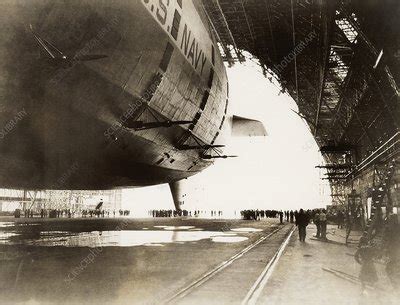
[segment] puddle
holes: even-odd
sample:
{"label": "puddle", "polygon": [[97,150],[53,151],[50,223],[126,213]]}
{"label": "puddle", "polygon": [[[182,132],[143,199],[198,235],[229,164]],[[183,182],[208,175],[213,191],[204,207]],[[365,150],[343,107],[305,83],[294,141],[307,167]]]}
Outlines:
{"label": "puddle", "polygon": [[73,232],[65,231],[42,231],[41,230],[40,235],[53,235],[62,234],[66,235],[64,234],[69,234],[73,235],[74,234]]}
{"label": "puddle", "polygon": [[42,225],[39,223],[21,222],[0,222],[0,228],[11,227],[15,226],[16,227],[20,227],[25,226],[29,227],[30,226],[35,226]]}
{"label": "puddle", "polygon": [[187,230],[191,229],[194,230],[195,228],[195,226],[170,226],[160,225],[156,225],[158,226],[154,226],[154,228],[159,228],[161,229],[174,231],[181,230]]}
{"label": "puddle", "polygon": [[228,243],[233,243],[240,242],[244,241],[248,239],[247,237],[237,236],[215,236],[217,237],[213,237],[212,240],[213,242]]}
{"label": "puddle", "polygon": [[[65,231],[46,231],[40,232],[37,237],[32,238],[32,236],[21,234],[0,232],[0,242],[10,244],[22,244],[34,246],[41,246],[50,247],[54,246],[73,247],[106,247],[117,246],[121,247],[142,246],[156,246],[160,247],[170,243],[183,244],[187,242],[194,242],[209,239],[214,242],[219,242],[232,243],[239,242],[249,239],[246,237],[238,236],[234,233],[227,233],[214,231],[177,231],[177,227],[171,227],[174,229],[162,230],[150,230],[102,231],[82,232],[78,233]],[[190,229],[192,226],[185,226],[186,230]]]}
{"label": "puddle", "polygon": [[10,239],[11,238],[19,235],[19,234],[12,232],[4,232],[0,231],[0,244],[8,244],[8,242]]}
{"label": "puddle", "polygon": [[175,231],[179,230],[186,230],[193,229],[196,227],[192,226],[167,226],[162,229],[167,230]]}
{"label": "puddle", "polygon": [[243,233],[250,232],[261,232],[262,230],[263,229],[249,228],[233,228],[235,229],[231,229],[231,231],[238,232],[245,232]]}
{"label": "puddle", "polygon": [[7,227],[14,226],[14,222],[0,222],[0,228],[3,227]]}
{"label": "puddle", "polygon": [[[177,244],[194,243],[204,240],[209,240],[216,243],[236,243],[248,240],[249,237],[241,236],[246,233],[259,232],[264,230],[248,227],[236,228],[225,231],[209,231],[193,226],[178,226],[156,225],[153,229],[146,227],[140,230],[122,230],[81,232],[59,231],[23,232],[14,232],[16,231],[4,232],[0,231],[0,244],[18,244],[49,247],[59,246],[66,247],[110,247],[114,246],[123,247],[141,246],[152,247],[163,247],[171,243]],[[9,227],[15,225],[14,222],[0,222],[0,227]],[[27,224],[15,224],[18,226]],[[38,224],[29,224],[33,226]]]}
{"label": "puddle", "polygon": [[11,221],[0,221],[0,228],[14,227],[14,226],[19,224],[17,223],[15,223]]}

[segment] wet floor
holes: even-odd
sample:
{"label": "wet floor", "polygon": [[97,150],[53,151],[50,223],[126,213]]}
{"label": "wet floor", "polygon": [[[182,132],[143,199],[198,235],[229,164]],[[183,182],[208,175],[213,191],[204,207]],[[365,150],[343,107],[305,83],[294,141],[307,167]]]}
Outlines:
{"label": "wet floor", "polygon": [[[221,243],[234,243],[246,241],[249,233],[259,232],[263,229],[248,227],[240,227],[229,229],[225,228],[218,231],[210,231],[200,227],[183,225],[176,226],[166,225],[155,225],[151,227],[144,227],[137,230],[107,230],[105,231],[95,230],[87,232],[62,231],[52,230],[42,230],[38,229],[33,232],[25,230],[16,230],[22,226],[41,225],[36,223],[24,223],[0,222],[0,244],[13,245],[45,246],[84,247],[96,248],[97,247],[110,247],[114,246],[121,247],[144,246],[163,246],[169,243],[178,243],[195,242],[208,239],[212,242]],[[6,227],[7,231],[3,231]]]}
{"label": "wet floor", "polygon": [[0,219],[0,304],[100,304],[160,304],[173,293],[243,250],[263,236],[275,230],[279,226],[277,220],[249,221],[238,220],[177,218],[163,219],[89,219],[10,219]]}
{"label": "wet floor", "polygon": [[14,223],[12,222],[0,222],[0,228],[5,227],[15,226],[14,225]]}
{"label": "wet floor", "polygon": [[0,243],[11,245],[21,244],[33,246],[54,246],[77,247],[104,247],[117,246],[121,247],[142,246],[142,245],[149,246],[161,246],[167,243],[175,243],[194,242],[206,239],[210,239],[213,242],[224,242],[228,243],[245,241],[249,238],[234,233],[195,230],[174,229],[169,230],[135,230],[113,231],[100,231],[82,232],[78,233],[65,231],[41,231],[39,236],[32,238],[28,235],[12,232],[0,232]]}
{"label": "wet floor", "polygon": [[[202,220],[179,218],[165,219],[22,219],[15,221],[0,221],[0,304],[74,304],[106,305],[161,304],[187,287],[194,287],[185,297],[177,301],[177,305],[200,305],[241,304],[256,283],[265,282],[259,280],[269,262],[279,249],[291,229],[292,224],[280,225],[278,219],[255,221],[229,220]],[[333,243],[323,243],[312,238],[316,228],[309,226],[306,243],[300,243],[294,233],[265,287],[259,290],[259,304],[296,304],[300,303],[319,304],[362,304],[357,302],[346,302],[351,299],[358,300],[359,287],[324,271],[321,267],[328,267],[357,276],[359,267],[348,253],[354,248]],[[199,282],[215,271],[219,271],[206,282]],[[380,278],[384,270],[383,265],[377,267]],[[307,294],[317,296],[311,299],[300,298]],[[395,301],[384,304],[397,304]],[[192,283],[203,283],[199,286]]]}

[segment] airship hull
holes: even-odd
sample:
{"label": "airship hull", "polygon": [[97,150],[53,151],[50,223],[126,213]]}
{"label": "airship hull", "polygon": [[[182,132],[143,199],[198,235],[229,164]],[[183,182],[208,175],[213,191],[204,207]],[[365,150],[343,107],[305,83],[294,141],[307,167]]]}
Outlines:
{"label": "airship hull", "polygon": [[[1,1],[0,22],[3,29],[0,39],[0,65],[3,72],[0,82],[0,138],[0,186],[10,188],[47,189],[104,189],[123,186],[141,186],[172,182],[194,175],[213,163],[202,156],[212,154],[203,146],[222,144],[227,117],[228,93],[225,69],[205,17],[198,4],[183,0],[183,8],[176,1],[34,1]],[[141,125],[148,128],[136,128]]]}

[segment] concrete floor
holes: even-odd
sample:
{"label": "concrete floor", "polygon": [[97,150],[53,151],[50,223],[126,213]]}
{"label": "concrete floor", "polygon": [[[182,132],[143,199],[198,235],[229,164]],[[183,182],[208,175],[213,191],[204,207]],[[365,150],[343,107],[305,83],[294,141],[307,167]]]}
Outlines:
{"label": "concrete floor", "polygon": [[[1,259],[0,282],[0,304],[28,303],[39,304],[159,304],[186,285],[237,253],[255,241],[279,227],[277,220],[265,220],[261,221],[186,219],[159,219],[18,219],[18,225],[8,225],[3,223],[0,245]],[[97,243],[94,247],[59,246],[61,240],[70,238],[61,234],[67,231],[77,233],[96,230],[105,233],[119,229],[127,231],[139,231],[147,234],[156,230],[156,236],[170,232],[172,238],[168,241],[151,243],[151,236],[145,245],[133,246],[118,246],[119,240],[116,245],[99,247]],[[245,237],[247,240],[232,242],[219,242],[218,237]],[[187,234],[189,230],[194,237],[180,239],[179,234]],[[207,232],[215,233],[216,241],[208,237]],[[45,240],[54,238],[57,242],[53,245]],[[243,232],[234,232],[235,228],[245,228]],[[260,230],[255,232],[249,232],[248,227]]]}
{"label": "concrete floor", "polygon": [[[354,259],[353,255],[356,250],[356,243],[345,245],[345,229],[340,230],[332,225],[328,225],[327,236],[330,242],[323,242],[315,238],[316,230],[312,224],[307,227],[307,238],[305,243],[299,242],[297,234],[292,237],[289,244],[276,267],[268,283],[259,298],[257,304],[280,304],[295,305],[302,304],[347,305],[398,304],[398,300],[387,277],[382,263],[376,262],[375,266],[378,274],[379,280],[374,289],[369,289],[362,295],[361,290],[361,285],[345,279],[351,276],[358,280],[360,266]],[[354,232],[349,237],[354,241],[358,239],[360,233]],[[327,269],[336,271],[336,274],[327,271]]]}
{"label": "concrete floor", "polygon": [[[18,219],[16,223],[9,223],[15,219],[0,219],[0,304],[192,304],[378,304],[385,299],[385,304],[395,304],[385,288],[390,286],[385,277],[382,266],[377,266],[380,278],[379,289],[369,291],[368,297],[360,296],[360,286],[321,269],[330,268],[358,277],[359,267],[352,256],[356,246],[341,244],[345,233],[330,227],[328,237],[336,243],[325,243],[311,238],[315,232],[313,225],[309,225],[306,243],[299,243],[296,231],[289,237],[293,224],[280,225],[276,219],[257,221],[182,218],[168,219]],[[263,273],[268,271],[259,283],[257,296],[246,299]],[[277,258],[271,269],[266,267],[275,257],[282,248],[282,256]],[[281,247],[286,239],[288,247]]]}

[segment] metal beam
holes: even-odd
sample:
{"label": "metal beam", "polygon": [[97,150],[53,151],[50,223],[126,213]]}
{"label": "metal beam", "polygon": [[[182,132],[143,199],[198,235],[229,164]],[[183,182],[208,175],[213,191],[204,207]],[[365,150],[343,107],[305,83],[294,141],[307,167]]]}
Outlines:
{"label": "metal beam", "polygon": [[227,21],[224,13],[220,5],[219,0],[210,0],[216,7],[217,8],[220,15],[221,16],[223,25],[227,31],[229,38],[231,42],[236,53],[238,59],[240,60],[241,56],[242,56],[240,52],[239,52],[233,35],[230,29],[229,25]]}
{"label": "metal beam", "polygon": [[355,175],[356,173],[360,172],[364,169],[370,165],[385,153],[389,150],[397,145],[399,146],[400,142],[400,131],[399,131],[394,135],[389,139],[389,140],[384,143],[377,149],[373,152],[365,159],[360,163],[358,164],[354,170],[347,175],[347,179],[348,178]]}
{"label": "metal beam", "polygon": [[327,165],[319,165],[315,167],[317,168],[334,169],[346,169],[351,167],[353,165],[349,164],[329,164]]}
{"label": "metal beam", "polygon": [[[321,8],[320,12],[322,16],[321,29],[322,33],[321,34],[323,40],[321,48],[322,48],[322,58],[320,58],[319,81],[320,81],[317,94],[317,111],[316,111],[314,136],[317,136],[320,113],[323,100],[323,96],[322,95],[325,83],[326,69],[328,56],[330,51],[330,41],[328,33],[330,27],[329,25],[332,21],[328,20],[328,14],[327,1],[321,0],[319,2]],[[324,6],[326,10],[324,13],[322,10]]]}
{"label": "metal beam", "polygon": [[341,153],[350,152],[356,149],[356,146],[355,146],[351,144],[340,144],[336,145],[329,145],[323,146],[320,148],[320,152],[323,153]]}

